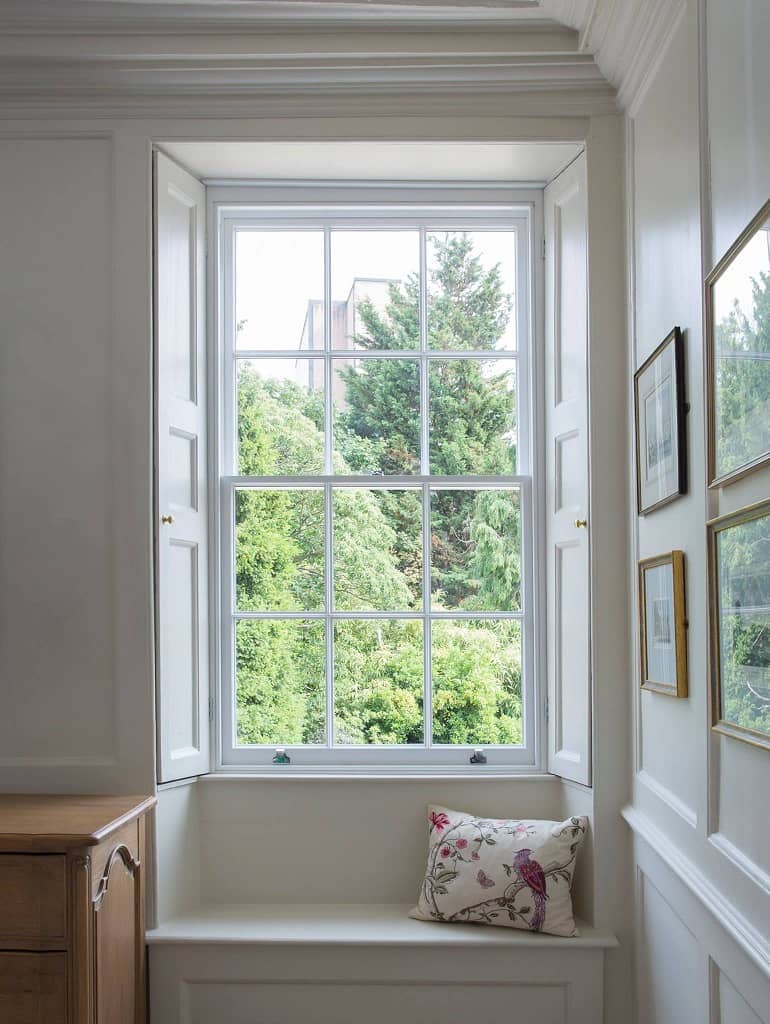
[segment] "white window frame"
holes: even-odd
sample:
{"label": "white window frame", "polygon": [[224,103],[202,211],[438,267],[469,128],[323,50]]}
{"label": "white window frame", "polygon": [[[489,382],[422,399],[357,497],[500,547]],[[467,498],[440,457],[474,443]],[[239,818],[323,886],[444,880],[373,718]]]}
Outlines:
{"label": "white window frame", "polygon": [[[210,291],[212,314],[210,404],[212,432],[211,543],[212,559],[213,680],[218,680],[212,718],[216,770],[281,775],[364,771],[368,774],[519,774],[542,770],[545,678],[543,655],[545,605],[543,591],[543,455],[541,451],[542,323],[537,311],[542,300],[542,191],[485,185],[397,185],[265,183],[238,187],[209,189]],[[325,237],[325,336],[330,337],[331,293],[329,254],[332,229],[416,228],[420,230],[421,298],[421,348],[391,355],[420,361],[422,429],[421,473],[405,477],[331,476],[331,401],[326,404],[326,473],[319,476],[252,478],[236,475],[235,373],[237,358],[309,358],[308,350],[235,351],[234,252],[236,230],[323,228]],[[286,745],[290,764],[273,764],[277,744],[238,747],[235,743],[235,708],[234,619],[319,619],[329,626],[341,619],[414,619],[423,621],[425,644],[424,676],[425,738],[423,745],[359,746],[333,745],[332,643],[327,643],[327,745]],[[423,544],[429,544],[429,489],[472,487],[492,484],[519,490],[522,528],[522,599],[520,612],[435,612],[430,609],[430,560],[424,557],[424,604],[418,612],[338,612],[333,610],[331,490],[340,486],[375,488],[417,487],[423,489]],[[431,745],[430,622],[439,619],[519,619],[522,623],[522,688],[523,742],[521,746],[483,745],[486,764],[470,764],[476,745]],[[323,612],[238,612],[234,611],[234,493],[238,487],[280,488],[317,487],[324,488],[327,572]],[[431,230],[514,230],[517,235],[516,270],[517,350],[443,352],[427,348],[426,235]],[[441,477],[427,475],[427,364],[433,359],[475,357],[515,359],[518,412],[518,475]],[[325,343],[323,357],[326,395],[330,395],[332,356]],[[383,359],[382,351],[356,355]]]}

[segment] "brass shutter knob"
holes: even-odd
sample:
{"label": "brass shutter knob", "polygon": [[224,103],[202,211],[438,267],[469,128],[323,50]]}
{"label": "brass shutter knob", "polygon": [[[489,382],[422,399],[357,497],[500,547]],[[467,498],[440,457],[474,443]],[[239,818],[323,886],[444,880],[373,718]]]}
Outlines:
{"label": "brass shutter knob", "polygon": [[574,523],[576,528],[587,528],[588,522],[586,519],[576,519]]}
{"label": "brass shutter knob", "polygon": [[170,514],[166,515],[162,515],[161,520],[162,524],[166,525],[170,525],[174,523],[174,516]]}

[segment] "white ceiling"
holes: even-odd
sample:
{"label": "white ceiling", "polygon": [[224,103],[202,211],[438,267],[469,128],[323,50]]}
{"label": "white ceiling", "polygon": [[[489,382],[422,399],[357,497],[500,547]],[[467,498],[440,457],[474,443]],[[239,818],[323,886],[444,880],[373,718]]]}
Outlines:
{"label": "white ceiling", "polygon": [[395,180],[540,182],[547,183],[575,158],[583,147],[574,143],[512,143],[370,142],[165,142],[161,148],[198,177],[206,179]]}

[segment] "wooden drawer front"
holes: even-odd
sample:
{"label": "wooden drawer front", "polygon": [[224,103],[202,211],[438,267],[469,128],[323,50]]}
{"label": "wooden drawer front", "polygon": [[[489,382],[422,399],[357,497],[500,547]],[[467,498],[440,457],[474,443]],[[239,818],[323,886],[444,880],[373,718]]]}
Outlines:
{"label": "wooden drawer front", "polygon": [[52,942],[56,945],[64,944],[66,936],[66,858],[59,855],[30,855],[0,854],[0,948],[7,948]]}
{"label": "wooden drawer front", "polygon": [[5,1024],[66,1024],[67,1009],[66,1000],[66,953],[0,953],[0,1020]]}

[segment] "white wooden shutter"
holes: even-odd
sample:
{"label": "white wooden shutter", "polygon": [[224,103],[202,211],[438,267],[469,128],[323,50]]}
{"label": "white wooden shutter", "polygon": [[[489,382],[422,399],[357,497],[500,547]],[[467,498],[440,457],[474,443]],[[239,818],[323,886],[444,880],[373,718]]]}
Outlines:
{"label": "white wooden shutter", "polygon": [[553,773],[589,786],[591,782],[591,708],[588,431],[588,346],[586,161],[583,154],[545,189],[546,270],[546,367],[547,573],[548,767]]}
{"label": "white wooden shutter", "polygon": [[206,339],[205,294],[205,190],[202,184],[163,155],[155,153],[156,213],[155,217],[156,429],[157,705],[159,781],[165,782],[209,771],[209,662]]}

